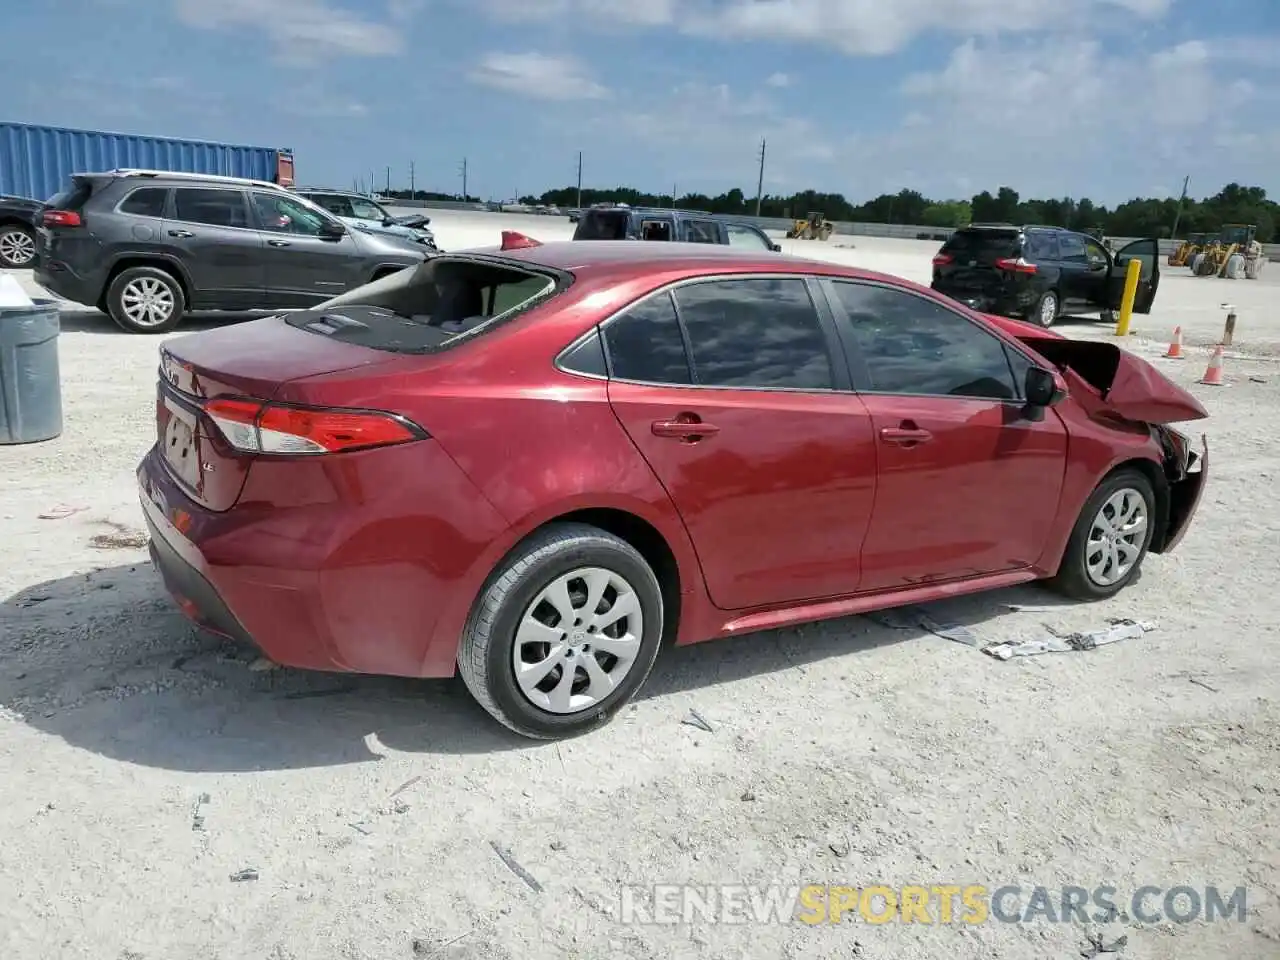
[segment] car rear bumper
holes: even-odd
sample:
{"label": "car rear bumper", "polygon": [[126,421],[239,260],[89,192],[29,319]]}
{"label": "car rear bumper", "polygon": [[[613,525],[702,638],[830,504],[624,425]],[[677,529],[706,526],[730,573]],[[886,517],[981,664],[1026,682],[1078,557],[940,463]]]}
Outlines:
{"label": "car rear bumper", "polygon": [[[486,572],[475,562],[507,526],[436,442],[425,442],[343,455],[340,470],[332,462],[257,461],[251,466],[239,505],[219,512],[200,505],[178,484],[154,446],[136,468],[140,501],[153,542],[153,557],[167,589],[185,615],[204,628],[256,646],[269,660],[298,669],[416,677],[447,677],[455,673],[458,633],[438,630],[442,610],[465,596],[468,607]],[[405,477],[430,478],[430,496]]]}
{"label": "car rear bumper", "polygon": [[1033,291],[1027,290],[1011,293],[992,294],[962,289],[951,289],[947,285],[934,282],[932,289],[980,313],[988,313],[1017,318],[1022,318],[1038,305],[1039,295]]}
{"label": "car rear bumper", "polygon": [[79,274],[63,261],[47,259],[38,254],[34,269],[33,278],[35,282],[60,298],[84,305],[95,306],[100,298],[102,285],[98,277]]}

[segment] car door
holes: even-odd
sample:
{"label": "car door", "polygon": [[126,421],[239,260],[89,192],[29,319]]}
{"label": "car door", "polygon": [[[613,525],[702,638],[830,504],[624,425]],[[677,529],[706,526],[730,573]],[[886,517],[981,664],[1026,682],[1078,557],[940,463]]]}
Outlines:
{"label": "car door", "polygon": [[[1099,275],[1090,263],[1085,243],[1085,238],[1081,235],[1069,232],[1059,233],[1058,241],[1062,272],[1062,301],[1064,306],[1073,309],[1092,308],[1096,302],[1095,292]],[[1105,268],[1101,276],[1105,279]]]}
{"label": "car door", "polygon": [[927,296],[890,285],[840,280],[828,284],[838,326],[848,346],[852,379],[870,413],[877,447],[878,491],[862,556],[862,590],[887,590],[1024,568],[1040,558],[1057,512],[1066,463],[1067,431],[1057,413],[1050,409],[1039,423],[1023,417],[1022,386],[1031,363],[1028,356],[967,316]]}
{"label": "car door", "polygon": [[859,588],[859,559],[875,494],[875,447],[868,412],[849,384],[829,313],[814,282],[795,276],[740,276],[683,283],[641,299],[602,327],[610,367],[609,398],[619,420],[672,499],[692,539],[712,602],[724,610],[850,594]]}
{"label": "car door", "polygon": [[[335,220],[327,221],[324,214],[281,191],[258,190],[251,193],[252,208],[265,239],[266,288],[274,307],[302,307],[321,302],[359,285],[366,279],[361,272],[363,257],[348,229]],[[324,235],[326,221],[342,229],[341,235]]]}
{"label": "car door", "polygon": [[729,245],[755,251],[774,252],[774,245],[763,232],[753,227],[741,224],[725,224],[724,228],[726,232]]}
{"label": "car door", "polygon": [[170,214],[162,221],[162,250],[182,266],[190,283],[191,307],[223,309],[255,309],[267,306],[266,287],[265,239],[252,222],[243,190],[223,187],[180,186],[173,189]]}
{"label": "car door", "polygon": [[1142,265],[1133,310],[1137,314],[1149,314],[1159,285],[1160,271],[1159,240],[1152,238],[1133,241],[1117,251],[1111,261],[1107,279],[1105,303],[1100,304],[1103,308],[1117,311],[1121,308],[1128,264],[1131,260],[1137,260]]}

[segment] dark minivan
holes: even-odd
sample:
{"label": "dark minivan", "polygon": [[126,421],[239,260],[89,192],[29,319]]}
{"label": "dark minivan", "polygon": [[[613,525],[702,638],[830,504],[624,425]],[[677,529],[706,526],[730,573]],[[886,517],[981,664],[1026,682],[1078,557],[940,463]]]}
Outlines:
{"label": "dark minivan", "polygon": [[590,208],[582,212],[573,236],[573,240],[628,240],[686,242],[726,245],[775,252],[781,252],[781,246],[773,242],[763,230],[753,224],[725,221],[705,212],[673,209],[632,207]]}
{"label": "dark minivan", "polygon": [[1149,314],[1159,282],[1159,244],[1157,239],[1134,240],[1114,254],[1092,236],[1054,227],[974,224],[956,231],[933,259],[932,288],[972,308],[984,312],[1024,319],[1048,328],[1061,314],[1100,311],[1106,320],[1120,309],[1128,261],[1137,259],[1142,265],[1134,312]]}

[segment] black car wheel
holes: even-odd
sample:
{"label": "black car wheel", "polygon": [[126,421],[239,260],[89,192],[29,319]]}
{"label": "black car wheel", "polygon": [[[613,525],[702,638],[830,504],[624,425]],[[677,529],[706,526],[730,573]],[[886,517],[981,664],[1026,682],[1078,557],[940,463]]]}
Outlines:
{"label": "black car wheel", "polygon": [[643,557],[628,543],[596,527],[561,522],[534,535],[507,557],[485,585],[464,631],[458,658],[460,676],[476,701],[497,720],[520,735],[535,739],[553,739],[578,734],[606,723],[635,694],[647,678],[659,649],[663,628],[663,599],[658,579]]}
{"label": "black car wheel", "polygon": [[1058,297],[1055,291],[1049,290],[1042,295],[1033,311],[1027,315],[1026,319],[1045,328],[1050,328],[1059,315],[1060,305]]}
{"label": "black car wheel", "polygon": [[1049,584],[1062,593],[1078,600],[1099,600],[1115,595],[1137,577],[1148,550],[1156,522],[1156,497],[1150,480],[1138,470],[1126,468],[1118,471],[1103,480],[1085,503],[1069,540],[1058,572]]}
{"label": "black car wheel", "polygon": [[108,289],[106,300],[108,314],[124,330],[134,333],[156,334],[170,332],[180,321],[185,311],[185,297],[181,286],[171,274],[158,267],[140,266],[125,269],[113,279]]}
{"label": "black car wheel", "polygon": [[23,269],[31,266],[36,257],[36,245],[34,233],[26,227],[15,224],[0,226],[0,268],[13,269]]}

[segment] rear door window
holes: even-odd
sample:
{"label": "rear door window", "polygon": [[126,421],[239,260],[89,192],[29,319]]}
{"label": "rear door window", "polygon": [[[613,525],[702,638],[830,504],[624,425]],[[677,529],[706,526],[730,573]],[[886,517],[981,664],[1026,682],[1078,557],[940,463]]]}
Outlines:
{"label": "rear door window", "polygon": [[1059,236],[1059,242],[1060,257],[1064,261],[1082,264],[1086,262],[1086,247],[1083,239],[1080,235],[1066,233]]}
{"label": "rear door window", "polygon": [[743,278],[693,283],[678,288],[674,297],[689,341],[694,379],[699,385],[723,387],[804,390],[825,390],[834,388],[834,374],[825,334],[805,281],[798,278]]}
{"label": "rear door window", "polygon": [[959,230],[944,244],[942,252],[953,257],[957,264],[966,265],[971,262],[990,264],[999,259],[1018,257],[1021,253],[1020,233],[1016,231],[980,230]]}
{"label": "rear door window", "polygon": [[713,221],[699,220],[687,220],[685,224],[685,241],[696,243],[719,244],[719,223]]}
{"label": "rear door window", "polygon": [[163,218],[168,194],[168,188],[148,187],[135,190],[121,203],[119,208],[120,212],[133,215],[157,218]]}
{"label": "rear door window", "polygon": [[223,227],[246,228],[250,226],[243,193],[238,190],[182,187],[176,189],[174,199],[175,219],[188,223]]}
{"label": "rear door window", "polygon": [[1027,232],[1024,255],[1027,259],[1034,261],[1045,261],[1058,260],[1060,255],[1057,235],[1052,233],[1037,231]]}
{"label": "rear door window", "polygon": [[605,342],[612,378],[656,384],[690,385],[693,381],[681,328],[670,294],[663,293],[641,301],[610,321],[604,329]]}

